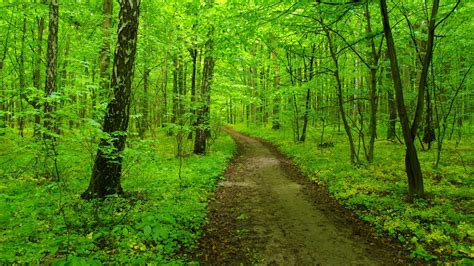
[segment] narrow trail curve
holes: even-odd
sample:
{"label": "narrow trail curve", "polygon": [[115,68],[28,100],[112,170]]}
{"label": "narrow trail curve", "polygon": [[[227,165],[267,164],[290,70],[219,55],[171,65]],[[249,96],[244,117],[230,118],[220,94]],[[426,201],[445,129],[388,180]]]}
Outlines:
{"label": "narrow trail curve", "polygon": [[203,264],[220,265],[258,264],[275,265],[393,265],[399,263],[399,254],[391,248],[385,247],[380,241],[359,235],[357,227],[333,211],[332,206],[323,202],[316,203],[311,194],[311,190],[294,166],[274,148],[254,138],[249,137],[229,129],[225,130],[234,137],[238,147],[238,154],[226,172],[224,181],[219,182],[215,198],[209,205],[209,223],[201,240],[200,245],[201,254],[199,258]]}

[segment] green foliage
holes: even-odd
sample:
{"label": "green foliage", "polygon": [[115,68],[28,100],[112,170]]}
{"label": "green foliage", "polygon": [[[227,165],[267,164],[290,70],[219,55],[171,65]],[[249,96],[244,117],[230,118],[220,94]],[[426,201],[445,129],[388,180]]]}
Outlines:
{"label": "green foliage", "polygon": [[[474,226],[472,213],[474,192],[473,165],[464,164],[474,160],[472,149],[472,139],[468,139],[456,148],[453,142],[448,143],[444,155],[448,159],[439,169],[433,167],[437,151],[421,152],[420,159],[423,163],[427,198],[417,200],[413,205],[406,201],[407,182],[405,178],[403,156],[403,146],[386,141],[380,141],[376,143],[377,152],[375,160],[372,164],[353,166],[346,160],[340,158],[348,158],[348,149],[342,136],[338,135],[336,130],[326,129],[332,137],[335,144],[335,148],[325,149],[318,148],[319,138],[314,137],[304,144],[294,144],[290,138],[287,130],[275,131],[267,128],[255,127],[248,128],[237,124],[237,129],[248,134],[264,138],[278,145],[279,149],[291,158],[310,179],[319,184],[326,185],[330,193],[342,204],[353,211],[364,221],[368,222],[379,232],[399,240],[409,251],[414,259],[442,261],[455,261],[461,263],[471,263],[474,256],[472,245]],[[319,132],[314,129],[310,131],[310,136],[318,136]]]}
{"label": "green foliage", "polygon": [[207,214],[206,210],[208,197],[215,188],[216,180],[222,173],[235,148],[231,138],[225,134],[215,140],[213,152],[206,156],[188,156],[183,158],[182,181],[178,177],[178,160],[175,155],[175,141],[173,137],[166,137],[163,131],[156,138],[143,140],[131,139],[124,154],[124,167],[123,186],[127,194],[123,197],[111,196],[103,200],[83,201],[78,195],[84,191],[89,179],[91,168],[91,152],[95,151],[96,138],[89,139],[86,133],[82,139],[75,137],[60,142],[58,154],[60,181],[49,180],[42,176],[35,176],[35,170],[27,166],[34,158],[34,153],[28,152],[36,144],[9,134],[2,139],[1,150],[10,152],[0,154],[0,262],[4,264],[19,263],[23,264],[98,265],[103,263],[122,264],[142,264],[151,262],[159,264],[180,264],[190,260],[186,253],[195,247]]}
{"label": "green foliage", "polygon": [[[117,30],[118,3],[114,1],[112,24],[107,30],[103,28],[102,0],[82,1],[60,0],[57,91],[46,100],[43,89],[48,26],[48,1],[4,1],[0,5],[0,233],[0,263],[63,264],[91,265],[103,263],[119,264],[184,263],[187,259],[184,251],[193,248],[205,216],[206,200],[233,149],[229,137],[220,138],[219,126],[225,122],[267,123],[275,119],[283,128],[292,127],[292,132],[249,129],[245,131],[273,140],[316,182],[324,183],[338,200],[376,228],[407,245],[414,257],[447,261],[470,262],[473,256],[473,208],[472,98],[473,74],[468,71],[474,63],[472,30],[474,2],[465,1],[436,29],[435,48],[428,84],[436,127],[446,129],[446,133],[436,132],[437,140],[447,139],[439,168],[431,166],[436,157],[434,151],[420,153],[428,197],[411,205],[404,201],[406,190],[402,145],[377,140],[374,163],[355,166],[344,163],[350,155],[342,134],[332,127],[340,123],[333,76],[335,69],[319,19],[329,26],[339,61],[339,70],[343,84],[344,103],[361,158],[368,135],[369,106],[367,100],[369,68],[360,61],[372,52],[367,41],[372,37],[382,55],[377,66],[378,114],[379,134],[390,113],[386,98],[392,89],[378,3],[367,1],[371,17],[371,33],[366,33],[365,0],[357,4],[316,3],[312,1],[142,1],[138,37],[127,148],[123,153],[124,189],[132,193],[124,198],[111,197],[103,201],[84,202],[78,198],[88,182],[100,138],[111,140],[118,135],[107,136],[100,129],[111,92],[102,82],[109,82],[110,67],[101,75],[99,58],[105,46],[112,62]],[[425,40],[429,3],[418,0],[389,4],[409,115],[413,116],[420,65],[418,56],[424,53],[420,46]],[[193,143],[186,138],[196,127],[196,110],[203,106],[205,95],[199,95],[203,85],[204,57],[211,55],[216,63],[211,92],[211,108],[208,143],[209,156],[199,157],[189,155]],[[308,144],[295,144],[302,128],[307,91],[311,92],[307,117],[312,124],[324,121],[326,129],[325,135],[310,128]],[[44,123],[44,105],[47,100],[56,105],[51,119],[57,121],[60,133],[48,131],[34,123],[37,117]],[[58,140],[57,155],[50,150],[53,143],[30,139],[34,127]],[[192,50],[196,52],[195,97],[191,96]],[[450,13],[455,1],[448,1],[440,6],[438,20]],[[38,42],[39,25],[42,18],[45,22],[42,43]],[[182,79],[183,91],[176,95],[174,83]],[[110,147],[103,147],[106,154],[116,158]],[[287,139],[285,134],[294,135],[294,140]],[[177,110],[181,102],[185,110]],[[464,86],[459,86],[465,74]],[[455,108],[449,113],[451,102]]]}

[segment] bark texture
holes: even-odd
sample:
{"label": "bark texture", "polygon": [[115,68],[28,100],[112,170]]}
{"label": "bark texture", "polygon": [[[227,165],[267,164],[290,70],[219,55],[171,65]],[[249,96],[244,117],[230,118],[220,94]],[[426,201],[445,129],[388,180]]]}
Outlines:
{"label": "bark texture", "polygon": [[[195,133],[194,152],[196,154],[202,154],[206,152],[206,141],[208,133],[210,114],[210,92],[213,78],[214,68],[214,59],[211,54],[209,54],[205,57],[204,62],[203,75],[201,87],[201,101],[200,106],[197,111],[197,125]],[[212,49],[212,39],[208,43],[208,48]],[[210,53],[211,50],[207,51]]]}
{"label": "bark texture", "polygon": [[57,75],[57,68],[58,46],[58,24],[59,6],[57,0],[51,0],[50,4],[49,13],[49,30],[48,37],[47,60],[46,78],[45,85],[44,119],[44,127],[46,131],[43,135],[44,138],[50,138],[52,134],[56,129],[56,126],[52,114],[55,109],[55,105],[51,98],[53,94],[57,89],[56,79]]}
{"label": "bark texture", "polygon": [[125,147],[129,117],[131,97],[131,88],[133,77],[133,66],[135,59],[139,12],[140,0],[119,0],[120,7],[117,42],[114,57],[113,70],[111,80],[111,87],[114,93],[113,99],[108,103],[106,115],[104,119],[103,130],[109,137],[101,139],[88,189],[82,194],[82,198],[86,199],[95,198],[101,198],[108,195],[124,193],[121,186],[122,154]]}
{"label": "bark texture", "polygon": [[[214,27],[211,25],[209,29],[207,42],[205,43],[204,64],[202,74],[200,98],[199,106],[196,111],[196,122],[194,147],[193,154],[204,154],[206,151],[206,141],[210,134],[210,94],[213,80],[215,60],[213,56],[213,50],[214,44],[213,39]],[[208,0],[206,3],[212,8],[213,0]]]}
{"label": "bark texture", "polygon": [[388,54],[390,61],[392,76],[393,79],[398,113],[401,125],[406,148],[405,163],[408,180],[408,192],[410,199],[416,196],[423,197],[424,195],[423,178],[421,168],[414,143],[414,135],[412,135],[412,129],[410,126],[407,112],[404,101],[402,86],[402,84],[395,47],[390,25],[389,20],[386,2],[385,0],[381,0],[380,4],[383,26],[387,44]]}

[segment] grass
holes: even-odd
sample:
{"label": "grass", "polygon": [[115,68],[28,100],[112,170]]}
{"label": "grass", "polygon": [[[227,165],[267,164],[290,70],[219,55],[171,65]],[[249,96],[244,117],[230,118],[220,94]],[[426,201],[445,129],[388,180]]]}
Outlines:
{"label": "grass", "polygon": [[349,162],[349,150],[345,135],[333,129],[326,129],[326,137],[335,143],[333,148],[318,148],[320,130],[312,128],[309,132],[308,142],[295,144],[292,140],[292,132],[286,128],[277,131],[264,127],[252,127],[248,128],[244,125],[236,125],[235,129],[251,135],[263,138],[277,145],[282,152],[290,157],[309,178],[315,182],[326,185],[330,193],[342,204],[353,211],[363,220],[369,223],[381,234],[387,234],[403,243],[415,260],[445,262],[454,262],[462,264],[474,264],[474,217],[473,213],[474,207],[474,155],[472,138],[465,138],[458,146],[448,141],[444,146],[441,163],[437,168],[433,167],[436,157],[436,150],[419,152],[424,178],[425,189],[427,196],[412,203],[406,202],[407,180],[404,167],[404,145],[384,140],[376,140],[374,163],[353,166]]}
{"label": "grass", "polygon": [[[184,158],[181,179],[178,175],[179,161],[176,157],[176,139],[161,132],[155,137],[142,140],[130,138],[124,156],[124,172],[121,184],[128,195],[124,197],[112,196],[102,201],[95,200],[87,201],[80,199],[80,193],[84,191],[88,184],[97,141],[93,131],[70,132],[59,142],[57,158],[60,182],[47,177],[53,169],[44,166],[41,144],[18,137],[11,132],[0,138],[0,264],[52,264],[60,265],[70,263],[89,265],[102,264],[181,264],[191,260],[187,254],[195,248],[207,215],[207,201],[236,147],[231,138],[222,134],[211,147],[211,152],[205,156],[190,155],[191,141],[185,139],[185,145],[188,155]],[[51,160],[46,164],[51,165]]]}

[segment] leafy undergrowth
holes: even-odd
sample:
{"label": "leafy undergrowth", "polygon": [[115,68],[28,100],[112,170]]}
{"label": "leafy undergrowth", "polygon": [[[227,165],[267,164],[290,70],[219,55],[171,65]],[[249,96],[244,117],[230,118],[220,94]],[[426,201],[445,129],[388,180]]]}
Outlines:
{"label": "leafy undergrowth", "polygon": [[334,144],[332,148],[317,148],[319,131],[309,131],[309,140],[304,144],[295,144],[291,138],[291,131],[283,130],[276,131],[263,127],[248,128],[243,125],[236,125],[236,129],[247,134],[260,137],[276,144],[280,150],[291,158],[309,178],[328,187],[329,192],[342,204],[353,211],[363,220],[372,224],[378,232],[387,234],[403,243],[415,260],[422,259],[428,261],[465,263],[470,264],[474,262],[474,215],[474,182],[473,178],[474,168],[474,156],[472,139],[464,139],[456,149],[454,143],[447,143],[442,154],[442,162],[438,168],[432,167],[436,157],[436,150],[419,152],[427,195],[426,199],[417,200],[412,205],[406,201],[407,183],[404,167],[404,146],[383,140],[376,141],[375,159],[373,163],[353,166],[349,163],[349,151],[345,135],[337,132],[326,133]]}
{"label": "leafy undergrowth", "polygon": [[[91,159],[97,141],[77,133],[77,136],[67,138],[76,140],[61,141],[58,150],[58,168],[61,178],[59,182],[46,179],[40,163],[35,164],[42,156],[35,152],[40,144],[18,138],[12,134],[3,137],[0,146],[0,264],[7,264],[53,264],[77,263],[81,265],[108,264],[166,264],[186,263],[190,258],[186,253],[194,248],[206,218],[207,198],[215,188],[216,180],[223,172],[235,149],[232,139],[226,135],[219,137],[213,145],[210,153],[205,156],[188,155],[184,158],[181,179],[178,175],[179,161],[176,157],[176,139],[161,133],[155,137],[144,140],[130,139],[124,157],[124,173],[122,184],[127,194],[123,197],[110,197],[102,201],[84,201],[79,197],[88,185],[91,169]],[[189,152],[192,145],[187,139],[185,145]]]}

